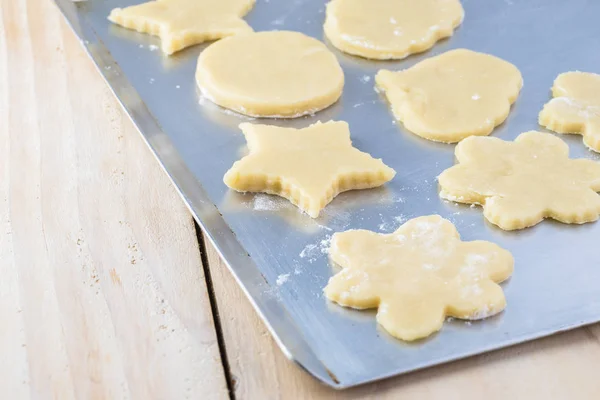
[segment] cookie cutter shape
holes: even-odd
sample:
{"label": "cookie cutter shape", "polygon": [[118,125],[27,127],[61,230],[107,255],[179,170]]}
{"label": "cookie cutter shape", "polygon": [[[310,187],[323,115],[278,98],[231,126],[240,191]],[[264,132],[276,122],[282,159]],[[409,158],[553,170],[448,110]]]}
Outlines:
{"label": "cookie cutter shape", "polygon": [[322,42],[298,32],[284,31],[268,31],[234,36],[215,43],[202,52],[198,60],[196,79],[197,84],[204,96],[220,106],[251,117],[286,118],[294,118],[309,114],[313,114],[335,103],[341,96],[344,84],[344,74],[335,56]]}
{"label": "cookie cutter shape", "polygon": [[383,185],[394,177],[395,171],[383,163],[380,159],[376,159],[352,146],[348,124],[344,122],[319,122],[303,129],[283,128],[273,126],[244,123],[239,126],[246,138],[250,153],[234,164],[224,177],[225,184],[232,189],[241,192],[261,192],[278,195],[287,199],[314,218],[318,217],[321,210],[339,193],[350,190],[371,188]]}
{"label": "cookie cutter shape", "polygon": [[593,151],[600,152],[600,75],[591,73],[574,71],[560,74],[554,82],[552,89],[554,98],[547,103],[539,114],[539,124],[555,132],[567,134],[582,134],[584,144]]}
{"label": "cookie cutter shape", "polygon": [[600,214],[600,197],[596,192],[600,191],[600,163],[585,159],[569,159],[569,147],[563,141],[551,134],[532,131],[521,134],[512,142],[490,137],[471,137],[460,142],[456,147],[455,154],[458,164],[446,170],[438,177],[441,197],[456,202],[482,205],[487,220],[505,230],[521,229],[535,225],[545,218],[552,218],[561,222],[580,224],[597,220]]}
{"label": "cookie cutter shape", "polygon": [[327,6],[324,32],[334,46],[344,52],[370,59],[402,59],[411,54],[425,51],[432,47],[438,40],[451,36],[454,30],[463,21],[464,11],[459,0],[332,0]]}
{"label": "cookie cutter shape", "polygon": [[395,72],[384,70],[379,71],[376,76],[376,87],[384,91],[396,118],[401,121],[408,130],[424,138],[434,141],[453,143],[470,136],[481,136],[488,135],[507,118],[510,111],[511,104],[515,102],[522,86],[522,77],[518,69],[510,63],[494,56],[463,49],[456,49],[420,62],[408,69]]}
{"label": "cookie cutter shape", "polygon": [[377,320],[387,332],[400,339],[410,341],[424,338],[441,329],[444,319],[449,316],[462,319],[473,320],[485,318],[501,312],[506,306],[505,294],[498,284],[511,276],[514,262],[511,254],[493,243],[482,241],[463,242],[453,224],[437,215],[416,218],[408,221],[392,234],[380,234],[365,230],[352,230],[334,234],[331,241],[330,258],[344,269],[333,276],[324,290],[327,298],[343,306],[359,309],[378,308]]}
{"label": "cookie cutter shape", "polygon": [[252,32],[252,28],[241,18],[253,8],[255,0],[157,0],[124,8],[116,8],[112,10],[108,18],[111,22],[132,30],[157,36],[161,39],[161,48],[164,53],[170,55],[187,47],[204,42],[242,33]]}

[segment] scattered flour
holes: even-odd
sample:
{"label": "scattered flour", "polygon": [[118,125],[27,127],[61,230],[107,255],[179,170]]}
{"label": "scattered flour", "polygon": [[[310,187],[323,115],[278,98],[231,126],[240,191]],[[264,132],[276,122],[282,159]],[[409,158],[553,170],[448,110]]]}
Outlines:
{"label": "scattered flour", "polygon": [[[382,222],[378,227],[380,231],[385,232],[391,232],[395,230],[401,225],[408,220],[407,216],[403,215],[405,214],[401,214],[393,218],[393,221],[383,221]],[[383,220],[383,216],[382,219]]]}
{"label": "scattered flour", "polygon": [[365,84],[370,82],[371,81],[371,77],[367,75],[363,75],[363,76],[359,78],[361,82]]}
{"label": "scattered flour", "polygon": [[159,49],[160,48],[156,45],[152,45],[152,44],[148,46],[149,50],[151,51],[155,51]]}
{"label": "scattered flour", "polygon": [[277,279],[276,282],[276,283],[278,286],[282,286],[284,284],[289,280],[290,274],[288,273],[286,274],[280,274]]}
{"label": "scattered flour", "polygon": [[256,211],[275,211],[280,210],[284,206],[283,199],[271,195],[263,194],[256,194],[253,199],[253,209]]}
{"label": "scattered flour", "polygon": [[304,249],[300,252],[299,257],[303,259],[307,259],[310,264],[314,262],[325,254],[328,254],[331,242],[332,235],[328,235],[318,243],[306,245]]}

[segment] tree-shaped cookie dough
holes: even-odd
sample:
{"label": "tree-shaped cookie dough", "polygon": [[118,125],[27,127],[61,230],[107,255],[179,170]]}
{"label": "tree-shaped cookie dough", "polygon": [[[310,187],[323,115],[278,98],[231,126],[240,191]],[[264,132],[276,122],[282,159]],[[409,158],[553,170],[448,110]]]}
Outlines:
{"label": "tree-shaped cookie dough", "polygon": [[449,143],[457,142],[469,136],[479,136],[488,135],[507,118],[511,105],[516,99],[522,86],[522,78],[518,69],[512,64],[497,57],[464,49],[457,49],[427,59],[406,70],[394,72],[386,70],[379,71],[376,76],[377,87],[385,92],[395,117],[404,123],[405,128],[419,136],[430,140]]}
{"label": "tree-shaped cookie dough", "polygon": [[570,159],[568,146],[560,139],[550,134],[531,131],[519,135],[514,142],[505,141],[495,138],[471,137],[462,141],[457,145],[455,153],[458,164],[446,170],[439,177],[440,197],[457,202],[482,205],[487,220],[505,230],[521,229],[535,225],[545,218],[552,218],[564,223],[583,223],[597,220],[600,213],[600,197],[596,192],[600,191],[600,163],[584,159]]}
{"label": "tree-shaped cookie dough", "polygon": [[558,133],[582,134],[584,144],[594,151],[600,152],[600,75],[591,73],[579,72],[568,72],[559,75],[554,82],[552,91],[554,98],[545,105],[539,116],[539,124]]}
{"label": "tree-shaped cookie dough", "polygon": [[224,177],[225,184],[236,191],[245,192],[262,192],[283,196],[315,219],[321,211],[337,194],[347,190],[373,188],[382,185],[394,177],[395,171],[387,166],[380,160],[360,151],[352,146],[348,124],[344,122],[328,122],[315,124],[303,129],[283,128],[273,126],[244,123],[240,125],[248,144],[249,154],[234,164]]}
{"label": "tree-shaped cookie dough", "polygon": [[509,252],[492,243],[484,241],[462,242],[453,224],[437,215],[414,218],[404,224],[393,234],[381,234],[364,230],[352,230],[332,235],[330,258],[344,269],[331,278],[325,289],[325,296],[340,305],[359,309],[378,308],[377,320],[392,336],[409,341],[426,337],[440,329],[446,316],[472,320],[485,318],[503,310],[506,304],[504,293],[498,284],[511,276],[513,269],[513,258]]}
{"label": "tree-shaped cookie dough", "polygon": [[324,32],[335,47],[347,53],[371,59],[402,59],[411,54],[421,52],[430,48],[439,40],[452,35],[454,30],[462,21],[464,12],[459,0],[332,0],[327,6]]}
{"label": "tree-shaped cookie dough", "polygon": [[252,32],[252,28],[241,18],[254,6],[255,0],[156,0],[122,9],[118,8],[112,10],[108,18],[111,22],[136,31],[153,35],[160,37],[163,52],[169,55],[192,45],[241,33]]}

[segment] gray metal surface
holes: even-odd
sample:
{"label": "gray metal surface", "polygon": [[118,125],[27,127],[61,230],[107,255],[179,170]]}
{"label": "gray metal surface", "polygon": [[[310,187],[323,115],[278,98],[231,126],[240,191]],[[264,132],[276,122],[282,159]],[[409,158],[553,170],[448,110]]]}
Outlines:
{"label": "gray metal surface", "polygon": [[[327,384],[339,388],[360,384],[529,340],[600,320],[600,259],[598,253],[600,222],[575,227],[547,221],[524,231],[504,232],[484,222],[481,210],[439,200],[436,175],[453,164],[454,146],[429,142],[406,132],[393,118],[384,99],[373,90],[373,78],[379,68],[404,69],[425,58],[459,47],[490,53],[514,63],[522,72],[525,85],[507,121],[492,134],[508,140],[527,130],[538,129],[537,114],[550,95],[549,90],[555,77],[563,71],[578,70],[600,73],[599,0],[463,0],[465,19],[452,38],[440,42],[429,52],[397,62],[373,62],[345,55],[333,49],[345,71],[346,83],[342,100],[316,116],[289,121],[266,121],[281,126],[304,127],[318,120],[347,120],[355,146],[383,160],[399,173],[385,188],[345,193],[336,198],[317,221],[300,213],[285,201],[264,195],[242,195],[228,191],[221,178],[243,150],[245,142],[236,125],[249,119],[228,113],[199,97],[193,80],[197,56],[205,46],[197,46],[166,58],[155,47],[159,40],[112,25],[105,19],[112,8],[142,2],[138,0],[93,0],[78,2],[55,0],[64,14],[199,222],[210,237],[287,356]],[[349,310],[327,303],[321,291],[334,271],[324,252],[331,233],[357,227],[390,233],[407,218],[436,213],[454,222],[464,240],[488,239],[513,252],[516,262],[514,276],[503,285],[509,305],[504,313],[481,322],[448,321],[440,333],[412,345],[393,339],[375,324],[374,313]],[[255,30],[293,29],[323,40],[324,0],[259,0],[246,19]],[[569,143],[573,156],[600,160],[599,156],[585,149],[579,137],[560,136]],[[220,310],[225,318],[230,310]]]}

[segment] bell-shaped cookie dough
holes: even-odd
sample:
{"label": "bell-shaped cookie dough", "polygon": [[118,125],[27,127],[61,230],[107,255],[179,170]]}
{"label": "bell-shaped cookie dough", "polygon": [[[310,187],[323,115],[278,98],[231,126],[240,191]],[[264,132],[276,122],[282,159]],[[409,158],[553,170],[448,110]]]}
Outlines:
{"label": "bell-shaped cookie dough", "polygon": [[402,59],[411,54],[425,51],[432,47],[438,40],[451,36],[454,30],[463,21],[464,11],[459,0],[332,0],[327,6],[324,30],[327,37],[334,46],[346,53],[372,59]]}
{"label": "bell-shaped cookie dough", "polygon": [[439,330],[446,316],[470,320],[481,319],[498,313],[504,309],[506,304],[504,293],[498,284],[512,275],[514,260],[509,252],[492,243],[484,241],[462,242],[453,224],[437,215],[414,218],[402,225],[395,233],[381,234],[365,230],[353,230],[334,234],[331,241],[330,258],[344,269],[331,278],[325,289],[325,297],[341,305],[359,309],[378,308],[377,321],[392,335],[402,340],[411,341],[426,337]]}
{"label": "bell-shaped cookie dough", "polygon": [[343,72],[336,58],[322,42],[298,32],[280,31],[274,31],[239,35],[222,40],[208,47],[199,57],[196,75],[196,81],[203,95],[218,105],[251,117],[270,117],[293,118],[317,112],[336,102],[341,95],[344,83]]}
{"label": "bell-shaped cookie dough", "polygon": [[419,136],[434,141],[453,143],[474,135],[479,136],[488,135],[507,118],[511,106],[516,100],[522,86],[522,77],[518,69],[512,64],[497,57],[459,48],[425,60],[408,69],[396,72],[381,70],[376,76],[377,87],[385,92],[395,117],[403,123],[405,128]]}
{"label": "bell-shaped cookie dough", "polygon": [[303,129],[283,128],[273,126],[244,123],[240,125],[248,144],[249,154],[234,164],[224,177],[225,184],[232,189],[242,192],[262,192],[281,196],[289,200],[312,217],[316,218],[324,207],[339,193],[350,190],[371,188],[383,185],[394,177],[395,171],[383,163],[380,159],[376,159],[352,146],[348,124],[344,122],[328,122],[315,124]]}
{"label": "bell-shaped cookie dough", "polygon": [[241,18],[254,6],[255,0],[157,0],[129,7],[113,9],[108,17],[111,22],[130,29],[160,37],[163,52],[169,55],[190,46],[204,42],[242,33],[252,32],[252,28]]}
{"label": "bell-shaped cookie dough", "polygon": [[575,223],[579,224],[597,220],[600,214],[600,197],[596,192],[600,191],[600,163],[585,159],[570,159],[568,146],[562,140],[548,133],[530,131],[520,135],[512,142],[490,137],[473,137],[465,139],[456,146],[455,154],[458,164],[444,171],[438,178],[441,198],[462,203],[482,205],[487,220],[505,230],[512,230],[526,228],[537,224],[545,218],[552,218],[564,223]]}

